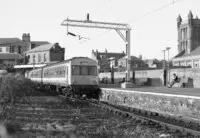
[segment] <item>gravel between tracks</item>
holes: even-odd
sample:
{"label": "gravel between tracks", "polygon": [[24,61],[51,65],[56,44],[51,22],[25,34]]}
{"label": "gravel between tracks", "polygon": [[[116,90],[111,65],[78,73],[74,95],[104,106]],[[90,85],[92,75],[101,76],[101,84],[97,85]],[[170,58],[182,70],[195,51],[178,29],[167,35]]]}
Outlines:
{"label": "gravel between tracks", "polygon": [[64,101],[64,102],[58,98],[54,96],[44,96],[40,97],[34,97],[28,98],[22,102],[15,103],[13,107],[9,110],[7,119],[16,127],[18,137],[53,137],[86,138],[95,138],[93,137],[101,138],[113,138],[111,137],[121,138],[125,137],[126,138],[132,137],[137,138],[157,138],[162,136],[169,137],[176,137],[171,134],[169,136],[169,132],[166,132],[159,128],[155,128],[155,126],[144,125],[144,123],[139,120],[135,120],[117,116],[113,114],[94,107],[88,106],[87,104]]}

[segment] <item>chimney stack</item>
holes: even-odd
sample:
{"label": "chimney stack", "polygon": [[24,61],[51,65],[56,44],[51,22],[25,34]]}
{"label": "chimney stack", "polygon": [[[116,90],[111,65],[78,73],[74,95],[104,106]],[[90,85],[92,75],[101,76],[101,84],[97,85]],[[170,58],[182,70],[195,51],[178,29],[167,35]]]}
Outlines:
{"label": "chimney stack", "polygon": [[89,13],[87,13],[87,21],[91,20],[89,18]]}
{"label": "chimney stack", "polygon": [[26,42],[30,42],[30,34],[28,33],[29,34],[23,33],[22,37],[22,41]]}

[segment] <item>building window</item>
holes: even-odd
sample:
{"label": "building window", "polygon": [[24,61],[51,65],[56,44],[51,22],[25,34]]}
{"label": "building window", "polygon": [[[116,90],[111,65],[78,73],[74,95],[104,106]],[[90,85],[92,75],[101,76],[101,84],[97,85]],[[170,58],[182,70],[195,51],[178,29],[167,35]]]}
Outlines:
{"label": "building window", "polygon": [[194,68],[199,68],[199,64],[197,63],[196,63]]}
{"label": "building window", "polygon": [[38,54],[38,62],[41,62],[41,54]]}
{"label": "building window", "polygon": [[35,63],[35,54],[33,54],[33,63]]}
{"label": "building window", "polygon": [[0,52],[2,52],[2,48],[0,48]]}
{"label": "building window", "polygon": [[188,33],[188,29],[187,28],[183,28],[182,30],[181,28],[181,40],[186,40],[188,36],[187,33]]}
{"label": "building window", "polygon": [[18,53],[21,54],[21,47],[19,45],[18,49]]}
{"label": "building window", "polygon": [[8,52],[10,52],[10,48],[8,47],[6,47],[6,52],[10,53]]}
{"label": "building window", "polygon": [[48,61],[47,60],[47,56],[45,52],[44,54],[44,62]]}
{"label": "building window", "polygon": [[10,49],[10,53],[14,53],[14,46],[11,46]]}

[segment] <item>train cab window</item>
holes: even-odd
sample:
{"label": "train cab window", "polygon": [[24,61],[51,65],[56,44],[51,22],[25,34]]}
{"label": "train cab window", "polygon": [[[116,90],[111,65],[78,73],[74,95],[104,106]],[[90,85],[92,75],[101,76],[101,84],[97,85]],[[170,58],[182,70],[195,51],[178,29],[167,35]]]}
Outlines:
{"label": "train cab window", "polygon": [[97,73],[97,68],[94,66],[89,66],[88,69],[89,73],[88,71],[89,74],[87,75],[95,75],[96,77]]}
{"label": "train cab window", "polygon": [[73,65],[72,68],[72,75],[79,75],[80,73],[80,67],[78,66]]}
{"label": "train cab window", "polygon": [[88,75],[88,67],[86,66],[81,66],[81,71],[80,75]]}

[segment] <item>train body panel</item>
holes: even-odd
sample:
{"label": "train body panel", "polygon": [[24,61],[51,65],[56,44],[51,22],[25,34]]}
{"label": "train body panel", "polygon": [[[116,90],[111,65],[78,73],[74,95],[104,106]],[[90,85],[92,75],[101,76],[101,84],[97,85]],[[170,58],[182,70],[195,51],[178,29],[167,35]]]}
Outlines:
{"label": "train body panel", "polygon": [[48,85],[53,85],[64,86],[68,86],[68,84],[66,80],[66,78],[43,78],[43,84]]}

